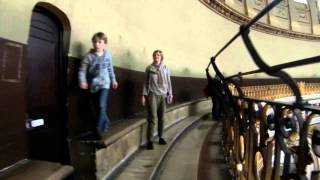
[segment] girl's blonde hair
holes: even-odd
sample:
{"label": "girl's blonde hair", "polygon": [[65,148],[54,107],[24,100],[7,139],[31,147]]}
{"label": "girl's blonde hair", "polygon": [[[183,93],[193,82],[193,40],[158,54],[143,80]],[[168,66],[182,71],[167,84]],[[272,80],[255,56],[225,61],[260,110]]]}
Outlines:
{"label": "girl's blonde hair", "polygon": [[163,57],[163,52],[160,50],[156,50],[153,52],[153,56],[154,58],[156,53],[160,53],[161,57],[161,62],[163,60],[164,56]]}

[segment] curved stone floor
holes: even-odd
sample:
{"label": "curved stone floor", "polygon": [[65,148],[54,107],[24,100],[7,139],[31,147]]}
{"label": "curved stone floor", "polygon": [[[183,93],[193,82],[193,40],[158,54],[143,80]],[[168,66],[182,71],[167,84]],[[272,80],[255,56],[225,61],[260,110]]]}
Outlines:
{"label": "curved stone floor", "polygon": [[143,146],[134,156],[126,166],[122,168],[118,174],[113,177],[110,177],[110,179],[123,180],[143,180],[152,178],[154,175],[166,154],[170,149],[182,132],[196,122],[199,121],[204,114],[198,114],[200,115],[191,116],[177,123],[164,132],[164,137],[167,141],[167,145],[159,145],[157,142],[159,138],[155,138],[154,143],[154,150],[148,150]]}
{"label": "curved stone floor", "polygon": [[221,135],[222,123],[214,121],[210,118],[202,119],[203,115],[192,116],[176,124],[167,130],[164,135],[168,142],[165,146],[155,143],[155,150],[146,150],[145,148],[141,148],[127,164],[117,175],[112,177],[111,179],[124,180],[145,180],[149,179],[164,180],[207,180],[232,179],[228,172],[221,146]]}
{"label": "curved stone floor", "polygon": [[202,120],[193,128],[188,132],[183,135],[168,154],[158,175],[155,179],[160,180],[208,180],[231,179],[228,173],[223,157],[224,157],[221,151],[220,142],[221,126],[219,122],[209,119],[205,120]]}

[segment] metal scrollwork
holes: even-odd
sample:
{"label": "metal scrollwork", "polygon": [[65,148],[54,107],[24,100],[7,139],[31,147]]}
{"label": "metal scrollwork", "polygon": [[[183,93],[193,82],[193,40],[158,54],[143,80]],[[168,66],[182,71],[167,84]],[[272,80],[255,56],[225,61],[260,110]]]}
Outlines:
{"label": "metal scrollwork", "polygon": [[[249,36],[249,29],[255,23],[264,15],[282,1],[280,0],[274,0],[257,14],[251,21],[246,24],[241,26],[239,32],[232,37],[218,52],[216,55],[210,58],[210,62],[206,70],[206,72],[211,64],[217,76],[222,80],[225,94],[225,119],[223,122],[224,131],[223,131],[225,155],[235,179],[256,179],[260,180],[279,179],[320,179],[320,108],[316,108],[305,102],[296,81],[285,72],[284,69],[320,62],[320,56],[309,58],[273,66],[269,66],[260,56],[254,46]],[[287,88],[284,91],[291,90],[295,98],[295,102],[279,102],[252,98],[252,90],[248,93],[245,88],[241,87],[234,78],[242,79],[242,76],[262,72],[278,78],[284,82]],[[242,35],[243,41],[249,52],[253,60],[260,69],[247,72],[241,73],[228,77],[224,77],[215,62],[217,58],[234,40]],[[255,98],[265,96],[265,93],[259,92],[253,92]],[[236,91],[232,94],[229,88],[230,83],[234,85]],[[290,93],[281,93],[286,97]],[[278,91],[282,92],[283,88]],[[242,92],[246,92],[246,96]]]}

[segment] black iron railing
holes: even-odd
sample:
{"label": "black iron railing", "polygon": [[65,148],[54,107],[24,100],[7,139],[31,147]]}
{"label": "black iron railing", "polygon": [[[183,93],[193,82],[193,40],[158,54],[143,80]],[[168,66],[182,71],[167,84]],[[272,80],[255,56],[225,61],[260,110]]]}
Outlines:
{"label": "black iron railing", "polygon": [[[246,25],[241,25],[238,33],[234,36],[211,58],[206,70],[209,74],[209,67],[212,66],[216,74],[222,81],[224,94],[223,123],[223,145],[226,155],[226,159],[229,164],[235,178],[240,179],[320,179],[320,109],[316,106],[311,106],[304,101],[296,82],[290,75],[283,71],[285,69],[320,62],[320,56],[313,57],[273,66],[269,66],[260,56],[252,42],[249,35],[250,27],[275,6],[281,2],[281,0],[274,0]],[[237,83],[233,79],[247,75],[262,72],[280,79],[289,86],[295,98],[294,102],[289,103],[262,100],[246,97]],[[243,41],[253,60],[259,69],[252,71],[239,73],[225,78],[215,63],[218,56],[236,39],[241,36]],[[232,95],[228,85],[231,83],[236,87],[237,92],[237,96]]]}

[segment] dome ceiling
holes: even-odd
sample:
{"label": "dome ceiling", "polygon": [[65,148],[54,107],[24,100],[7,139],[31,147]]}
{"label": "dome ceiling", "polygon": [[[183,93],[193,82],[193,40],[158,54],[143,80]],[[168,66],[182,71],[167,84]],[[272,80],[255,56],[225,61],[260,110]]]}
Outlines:
{"label": "dome ceiling", "polygon": [[[320,18],[319,5],[318,0],[285,0],[275,7],[265,16],[260,19],[258,23],[253,26],[253,29],[270,34],[291,38],[312,41],[320,41]],[[236,23],[241,24],[245,24],[265,7],[267,3],[271,2],[273,0],[200,0],[201,2],[215,12],[224,17]]]}

